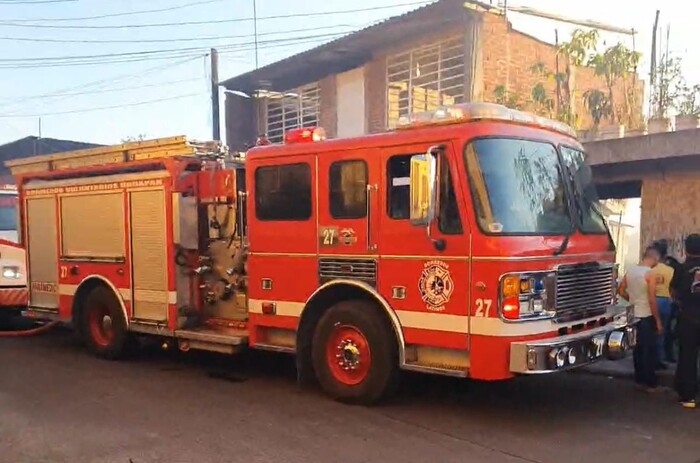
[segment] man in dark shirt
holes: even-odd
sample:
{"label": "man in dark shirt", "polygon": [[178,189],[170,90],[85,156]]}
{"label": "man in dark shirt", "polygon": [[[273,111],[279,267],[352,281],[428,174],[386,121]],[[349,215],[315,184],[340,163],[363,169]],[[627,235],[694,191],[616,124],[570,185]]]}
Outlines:
{"label": "man in dark shirt", "polygon": [[671,290],[680,307],[678,318],[677,332],[679,345],[679,356],[676,374],[676,388],[681,402],[685,408],[695,408],[698,391],[698,350],[700,346],[700,234],[691,234],[686,237],[685,244],[686,260],[674,274],[671,284]]}

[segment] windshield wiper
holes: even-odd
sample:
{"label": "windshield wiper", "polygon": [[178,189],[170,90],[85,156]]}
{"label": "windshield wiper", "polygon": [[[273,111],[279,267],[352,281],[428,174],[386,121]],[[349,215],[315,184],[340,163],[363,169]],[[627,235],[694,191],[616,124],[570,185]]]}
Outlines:
{"label": "windshield wiper", "polygon": [[553,253],[554,257],[562,254],[568,247],[569,242],[572,235],[574,232],[575,228],[572,224],[572,226],[570,229],[566,234],[561,244]]}
{"label": "windshield wiper", "polygon": [[561,244],[553,253],[554,257],[564,253],[568,247],[570,239],[576,229],[576,225],[571,214],[571,209],[577,209],[581,222],[583,221],[582,212],[579,203],[578,205],[579,198],[576,186],[574,183],[574,179],[570,169],[566,165],[563,168],[569,181],[569,185],[573,190],[572,194],[574,198],[573,199],[568,195],[566,195],[570,211],[571,226],[569,230],[566,234]]}
{"label": "windshield wiper", "polygon": [[590,204],[590,209],[592,209],[601,220],[608,236],[609,240],[609,246],[608,251],[615,251],[615,243],[613,239],[612,234],[608,226],[606,217],[598,208],[597,204],[591,201]]}

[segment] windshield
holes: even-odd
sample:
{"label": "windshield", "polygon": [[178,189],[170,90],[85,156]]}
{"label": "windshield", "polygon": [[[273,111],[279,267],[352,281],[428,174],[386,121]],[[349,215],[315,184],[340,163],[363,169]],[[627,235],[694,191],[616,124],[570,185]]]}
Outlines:
{"label": "windshield", "polygon": [[550,234],[567,234],[573,229],[568,208],[563,178],[556,149],[549,143],[515,139],[489,138],[474,140],[465,146],[465,160],[476,213],[481,229],[488,233],[545,235]]}
{"label": "windshield", "polygon": [[594,186],[592,182],[592,176],[590,167],[585,164],[585,158],[584,153],[580,150],[561,145],[560,149],[565,167],[569,171],[572,181],[572,186],[575,190],[575,196],[579,217],[579,227],[583,233],[607,234],[605,221],[602,214],[599,210],[597,205],[598,197]]}
{"label": "windshield", "polygon": [[16,209],[17,199],[15,195],[0,195],[0,231],[17,231],[17,207]]}

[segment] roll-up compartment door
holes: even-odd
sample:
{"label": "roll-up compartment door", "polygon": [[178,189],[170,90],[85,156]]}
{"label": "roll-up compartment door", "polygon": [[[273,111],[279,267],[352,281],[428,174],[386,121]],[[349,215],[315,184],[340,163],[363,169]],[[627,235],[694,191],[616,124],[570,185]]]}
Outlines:
{"label": "roll-up compartment door", "polygon": [[26,200],[27,230],[27,241],[30,290],[29,305],[33,307],[52,309],[57,309],[59,304],[58,279],[58,257],[56,201],[55,197],[46,197],[44,198],[31,198]]}
{"label": "roll-up compartment door", "polygon": [[149,190],[130,192],[132,265],[134,318],[143,320],[166,321],[169,303],[168,275],[165,194],[163,190]]}

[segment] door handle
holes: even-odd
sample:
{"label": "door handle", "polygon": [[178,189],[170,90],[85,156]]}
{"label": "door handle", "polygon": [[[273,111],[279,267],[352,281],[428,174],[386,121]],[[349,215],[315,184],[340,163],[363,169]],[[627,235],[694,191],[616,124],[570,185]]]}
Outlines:
{"label": "door handle", "polygon": [[378,186],[376,185],[367,184],[366,191],[366,218],[367,216],[366,225],[366,245],[367,251],[375,251],[377,247],[376,245],[372,243],[371,235],[372,225],[372,213],[371,215],[372,208],[371,204],[372,194],[372,189],[377,190]]}

